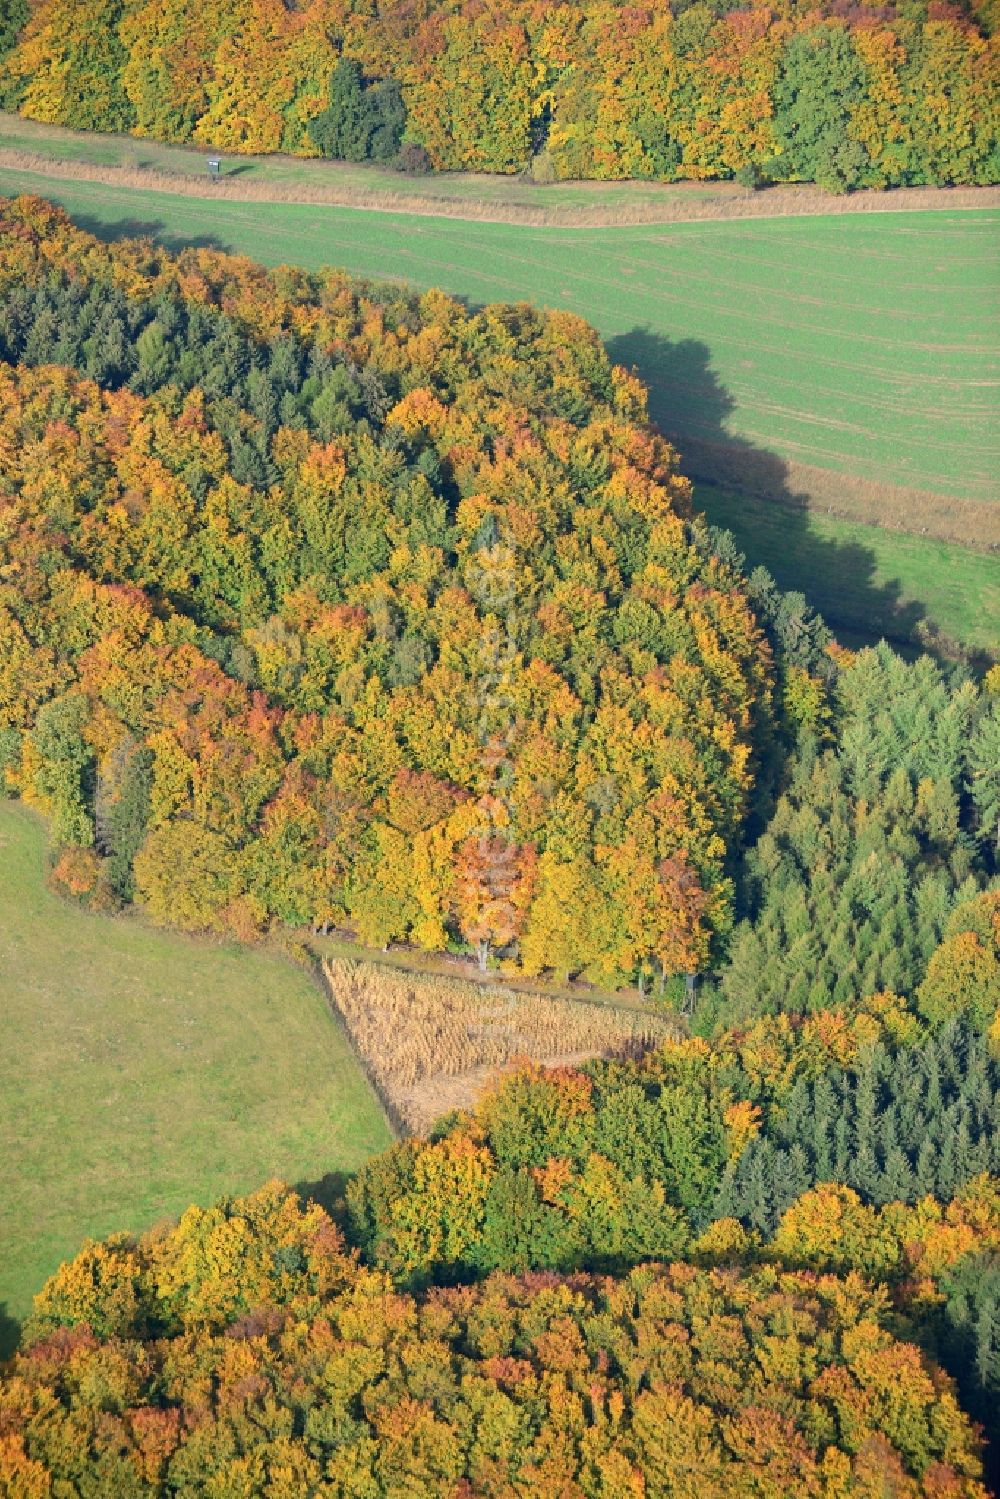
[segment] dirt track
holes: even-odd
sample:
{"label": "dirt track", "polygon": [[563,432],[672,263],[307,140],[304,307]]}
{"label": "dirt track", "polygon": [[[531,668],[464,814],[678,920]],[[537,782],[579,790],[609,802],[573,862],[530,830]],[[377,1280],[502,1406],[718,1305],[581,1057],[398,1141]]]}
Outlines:
{"label": "dirt track", "polygon": [[[663,203],[642,202],[635,205],[539,207],[493,199],[434,196],[431,182],[423,192],[406,189],[406,178],[400,178],[400,191],[368,191],[337,181],[338,164],[281,158],[250,158],[254,163],[293,166],[303,177],[288,185],[223,177],[212,182],[185,172],[60,160],[42,152],[0,146],[0,166],[64,181],[88,181],[197,198],[249,202],[323,204],[377,211],[527,225],[591,228],[659,223],[943,209],[954,210],[1000,207],[1000,187],[966,188],[910,188],[882,192],[869,190],[833,197],[811,185],[778,185],[750,195],[733,183],[663,184]],[[587,184],[589,192],[620,191],[623,184]],[[473,183],[488,192],[491,179],[475,179]],[[656,184],[642,184],[646,193],[656,192]],[[566,184],[565,189],[579,188],[581,184]]]}

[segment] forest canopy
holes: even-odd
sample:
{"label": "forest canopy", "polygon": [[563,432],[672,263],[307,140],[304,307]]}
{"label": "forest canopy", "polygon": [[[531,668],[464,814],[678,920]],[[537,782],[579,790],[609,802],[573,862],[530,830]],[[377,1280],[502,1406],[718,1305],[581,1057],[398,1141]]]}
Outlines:
{"label": "forest canopy", "polygon": [[674,1498],[792,1496],[984,1499],[979,1422],[995,1445],[1000,1376],[1000,675],[839,647],[821,621],[695,515],[676,454],[647,421],[645,391],[577,317],[518,305],[469,311],[448,298],[192,249],[172,255],[146,241],[103,245],[38,198],[0,203],[0,783],[49,819],[54,888],[100,912],[140,904],[155,922],[249,939],[283,927],[342,928],[365,944],[466,949],[525,973],[639,984],[697,1004],[655,1048],[507,1071],[470,1107],[376,1157],[317,1206],[276,1182],[146,1231],[87,1242],[42,1288],[0,1385],[0,1493],[33,1498],[188,1495],[342,1499]]}
{"label": "forest canopy", "polygon": [[[412,1283],[501,1269],[622,1270],[645,1260],[685,1253],[712,1222],[735,1219],[746,1232],[770,1237],[797,1197],[825,1183],[842,1183],[866,1209],[949,1200],[984,1173],[1000,1177],[1000,1030],[1000,892],[993,891],[963,906],[953,928],[976,941],[982,985],[978,990],[953,973],[948,1011],[927,1010],[924,984],[915,1005],[884,991],[837,1012],[770,1016],[714,1036],[667,1041],[638,1060],[596,1059],[579,1068],[518,1071],[488,1092],[475,1109],[441,1121],[429,1141],[406,1141],[362,1168],[346,1192],[351,1238],[376,1262]],[[929,974],[955,939],[949,935],[928,964]]]}
{"label": "forest canopy", "polygon": [[625,178],[814,181],[831,190],[911,184],[991,183],[1000,179],[998,52],[988,0],[968,8],[945,1],[848,5],[841,0],[740,9],[724,0],[638,6],[591,0],[581,5],[461,3],[373,8],[350,0],[212,0],[39,0],[31,12],[18,0],[0,37],[0,100],[37,120],[239,151],[392,159],[450,170],[510,173],[531,169],[542,178]]}
{"label": "forest canopy", "polygon": [[1000,1382],[1000,1203],[996,1152],[1000,1111],[1000,893],[969,901],[952,932],[979,940],[993,1014],[954,984],[949,1017],[883,993],[841,1014],[769,1017],[715,1040],[671,1040],[641,1059],[509,1072],[472,1109],[372,1159],[328,1212],[277,1184],[185,1212],[179,1223],[84,1244],[38,1293],[17,1355],[0,1376],[0,1484],[9,1494],[243,1495],[361,1499],[410,1494],[491,1498],[556,1491],[579,1497],[690,1493],[719,1496],[884,1494],[929,1499],[985,1499],[976,1417],[994,1442]]}
{"label": "forest canopy", "polygon": [[0,218],[0,477],[4,523],[0,548],[0,739],[8,783],[52,818],[62,886],[112,903],[138,895],[156,921],[251,936],[272,923],[349,926],[369,946],[405,939],[432,950],[455,940],[516,953],[524,970],[617,978],[650,963],[667,973],[699,970],[730,923],[732,886],[726,859],[745,818],[757,751],[772,729],[772,654],[736,571],[711,549],[672,450],[645,421],[645,392],[633,376],[611,366],[595,333],[574,315],[503,306],[470,315],[444,296],[370,287],[333,272],[274,271],[201,249],[173,257],[146,244],[100,245],[46,205],[22,199]]}
{"label": "forest canopy", "polygon": [[0,539],[0,775],[53,824],[58,888],[108,910],[138,897],[155,921],[253,938],[273,925],[347,928],[367,946],[473,947],[483,964],[500,955],[527,974],[581,975],[610,985],[718,972],[704,1005],[721,1019],[844,1005],[886,988],[911,996],[957,905],[975,896],[995,868],[1000,796],[1000,698],[993,673],[985,684],[880,650],[844,653],[796,595],[785,595],[696,516],[675,453],[648,422],[642,384],[609,361],[594,331],[573,315],[514,306],[469,313],[447,297],[250,262],[199,248],[174,256],[143,241],[103,245],[38,199],[0,208],[0,472],[4,526]]}
{"label": "forest canopy", "polygon": [[175,1227],[89,1245],[43,1289],[19,1354],[0,1387],[0,1482],[15,1494],[84,1493],[318,1496],[337,1499],[389,1496],[630,1495],[665,1496],[696,1491],[707,1499],[773,1494],[894,1494],[903,1499],[985,1499],[974,1434],[940,1368],[884,1328],[885,1294],[860,1279],[760,1267],[648,1266],[618,1280],[580,1275],[494,1276],[481,1285],[412,1294],[398,1291],[384,1273],[357,1265],[325,1212],[272,1185],[250,1197],[189,1210]]}

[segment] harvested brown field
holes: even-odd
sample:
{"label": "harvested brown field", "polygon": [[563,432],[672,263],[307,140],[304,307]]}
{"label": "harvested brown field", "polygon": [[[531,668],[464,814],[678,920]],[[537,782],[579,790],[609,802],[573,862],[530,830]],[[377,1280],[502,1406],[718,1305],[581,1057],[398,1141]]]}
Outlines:
{"label": "harvested brown field", "polygon": [[552,1064],[577,1062],[596,1055],[636,1054],[677,1029],[669,1016],[601,1003],[528,994],[507,987],[442,976],[413,974],[363,962],[325,959],[321,965],[332,1002],[395,1123],[403,1132],[424,1133],[443,1113],[472,1104],[492,1076],[515,1061],[526,1059]]}

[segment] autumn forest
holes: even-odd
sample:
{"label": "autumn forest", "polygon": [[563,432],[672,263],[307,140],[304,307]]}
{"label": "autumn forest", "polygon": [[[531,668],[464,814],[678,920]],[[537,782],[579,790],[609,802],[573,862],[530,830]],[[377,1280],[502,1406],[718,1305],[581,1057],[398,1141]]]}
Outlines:
{"label": "autumn forest", "polygon": [[[1000,1480],[1000,663],[929,634],[910,650],[842,635],[704,514],[683,456],[650,418],[647,386],[575,312],[514,301],[481,305],[392,281],[274,263],[66,212],[26,185],[0,202],[0,912],[0,1004],[14,1066],[0,1061],[0,1183],[25,1271],[0,1298],[0,1499],[989,1499]],[[0,109],[40,122],[240,153],[278,152],[428,172],[521,174],[539,187],[576,179],[803,184],[825,190],[984,187],[1000,179],[995,9],[990,0],[735,8],[727,3],[358,5],[351,0],[14,0],[0,7]],[[62,1197],[71,1231],[45,1217],[44,1196]]]}
{"label": "autumn forest", "polygon": [[998,179],[998,59],[993,0],[848,4],[845,0],[738,7],[734,0],[630,6],[595,0],[584,4],[458,3],[373,6],[348,0],[88,0],[10,0],[0,30],[0,104],[37,120],[243,152],[274,152],[396,162],[405,171],[531,172],[540,182],[564,178],[691,180],[738,176],[750,186],[767,181],[816,181],[831,190],[902,185],[995,183]]}

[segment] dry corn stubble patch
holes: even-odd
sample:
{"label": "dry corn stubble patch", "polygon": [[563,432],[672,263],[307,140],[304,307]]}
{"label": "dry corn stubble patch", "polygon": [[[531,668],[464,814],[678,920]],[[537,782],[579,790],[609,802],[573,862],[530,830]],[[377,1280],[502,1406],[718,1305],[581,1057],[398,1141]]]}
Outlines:
{"label": "dry corn stubble patch", "polygon": [[470,1106],[496,1070],[524,1058],[551,1064],[575,1063],[596,1055],[636,1054],[676,1029],[669,1017],[598,1004],[537,995],[445,976],[415,975],[350,961],[323,960],[322,968],[333,1002],[386,1105],[402,1129],[420,1133],[450,1109]]}

